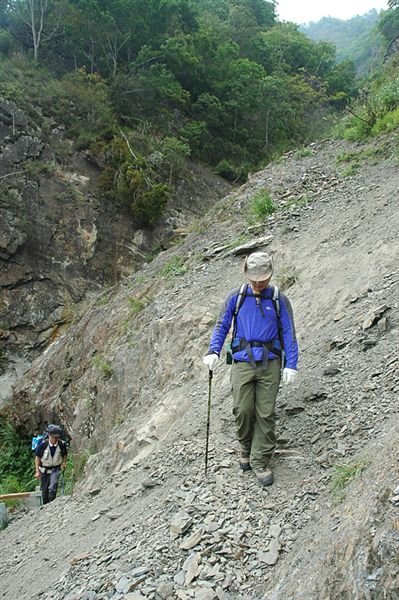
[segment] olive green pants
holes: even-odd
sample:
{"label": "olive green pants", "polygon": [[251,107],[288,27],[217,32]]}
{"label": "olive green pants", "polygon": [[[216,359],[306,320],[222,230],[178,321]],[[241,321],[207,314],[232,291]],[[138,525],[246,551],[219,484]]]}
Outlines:
{"label": "olive green pants", "polygon": [[243,454],[249,456],[252,468],[256,470],[263,470],[268,464],[276,447],[275,424],[275,404],[280,382],[280,360],[270,360],[265,368],[258,362],[255,370],[248,362],[233,363],[231,370],[231,378],[233,401],[233,412],[235,419],[238,439],[240,443]]}

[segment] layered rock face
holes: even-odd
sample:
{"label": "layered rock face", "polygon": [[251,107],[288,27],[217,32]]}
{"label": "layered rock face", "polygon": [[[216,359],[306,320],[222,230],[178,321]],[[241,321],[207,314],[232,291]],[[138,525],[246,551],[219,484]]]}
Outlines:
{"label": "layered rock face", "polygon": [[175,229],[188,224],[195,214],[223,193],[228,186],[199,168],[187,185],[182,180],[176,201],[172,200],[162,223],[151,231],[139,230],[123,208],[100,198],[97,187],[100,170],[88,155],[74,154],[64,163],[57,159],[57,147],[72,144],[51,120],[46,120],[48,131],[44,132],[33,117],[18,109],[17,105],[0,97],[0,347],[3,359],[0,363],[0,401],[10,396],[11,386],[25,367],[75,320],[80,311],[80,303],[105,286],[116,283],[136,270],[146,259],[153,248],[172,236]]}

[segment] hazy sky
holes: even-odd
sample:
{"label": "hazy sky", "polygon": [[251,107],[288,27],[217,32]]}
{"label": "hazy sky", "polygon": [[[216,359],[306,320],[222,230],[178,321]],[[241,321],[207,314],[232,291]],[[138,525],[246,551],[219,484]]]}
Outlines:
{"label": "hazy sky", "polygon": [[351,18],[352,16],[365,14],[370,10],[374,8],[378,10],[387,9],[387,0],[278,0],[277,7],[277,12],[279,20],[292,21],[298,23],[305,23],[311,21],[317,21],[326,16],[330,16],[345,20]]}

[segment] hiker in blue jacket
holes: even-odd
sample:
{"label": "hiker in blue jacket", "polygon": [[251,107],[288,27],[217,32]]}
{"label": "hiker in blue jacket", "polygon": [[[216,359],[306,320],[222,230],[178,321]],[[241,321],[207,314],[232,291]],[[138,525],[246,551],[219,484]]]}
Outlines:
{"label": "hiker in blue jacket", "polygon": [[280,382],[281,370],[281,362],[284,358],[282,377],[284,383],[288,384],[294,382],[297,375],[298,349],[295,330],[292,306],[285,294],[279,293],[278,288],[269,285],[273,271],[272,258],[265,252],[254,252],[247,257],[244,263],[244,274],[248,283],[229,292],[223,304],[212,335],[208,351],[203,361],[210,371],[214,370],[219,359],[223,345],[232,325],[233,329],[231,348],[231,378],[233,401],[233,412],[235,419],[238,439],[241,447],[240,466],[243,471],[253,470],[259,482],[265,486],[273,484],[273,475],[269,464],[276,446],[275,423],[275,404]]}

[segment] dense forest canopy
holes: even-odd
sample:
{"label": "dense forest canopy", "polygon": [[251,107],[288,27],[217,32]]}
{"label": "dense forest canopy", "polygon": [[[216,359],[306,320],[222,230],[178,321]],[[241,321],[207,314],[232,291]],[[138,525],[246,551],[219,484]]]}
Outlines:
{"label": "dense forest canopy", "polygon": [[[139,190],[136,200],[146,194],[146,202],[164,205],[180,163],[189,156],[207,162],[218,172],[230,179],[244,177],[248,169],[264,164],[278,153],[309,140],[320,133],[331,115],[341,110],[356,94],[355,67],[352,61],[337,61],[334,44],[324,41],[312,41],[294,24],[277,22],[274,2],[259,0],[3,0],[0,4],[0,38],[1,76],[8,84],[2,92],[10,98],[17,95],[41,104],[45,112],[62,120],[80,148],[88,148],[101,159],[105,169],[103,180],[104,192],[111,197],[131,198],[131,189]],[[21,75],[23,57],[35,65],[41,79],[35,86],[31,65],[25,78]],[[159,186],[153,200],[148,180]],[[156,151],[159,159],[156,166],[147,158]]]}

